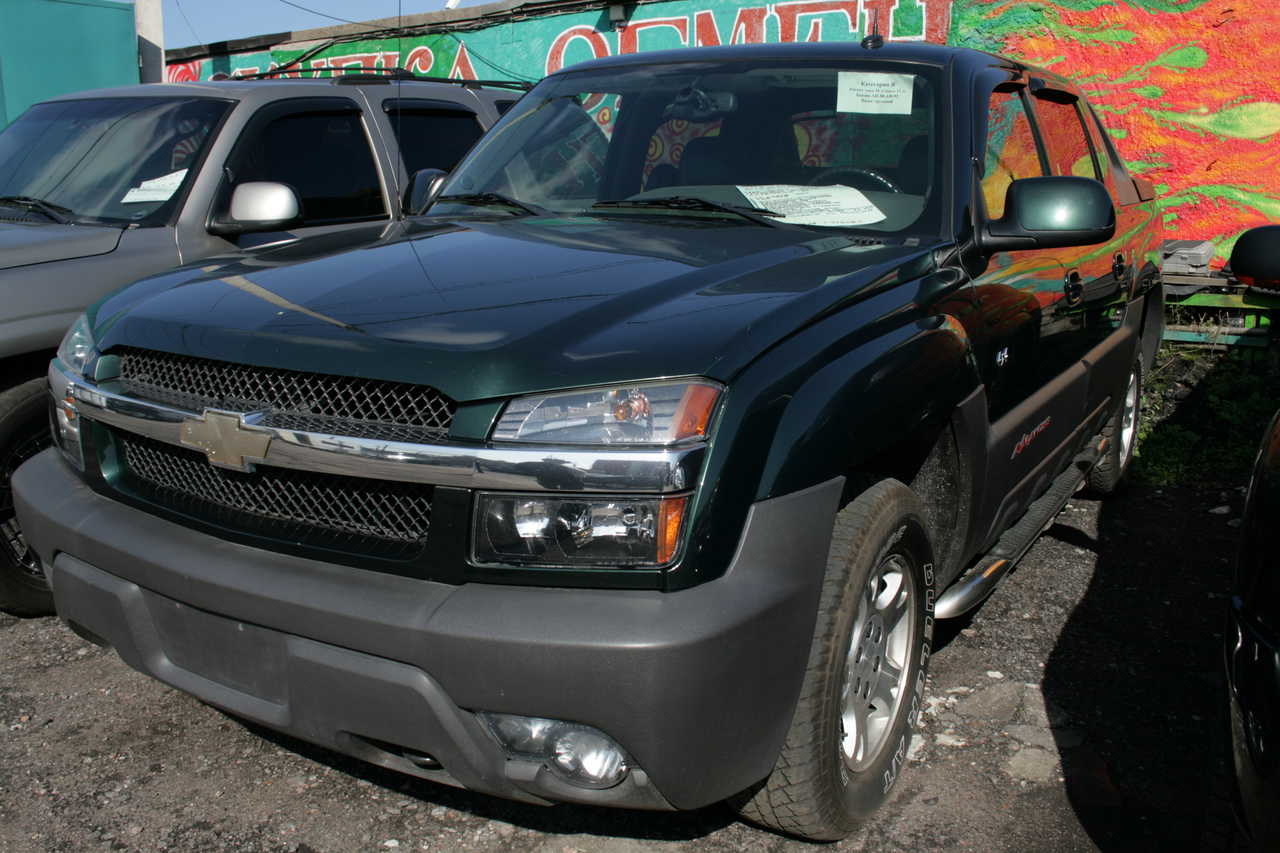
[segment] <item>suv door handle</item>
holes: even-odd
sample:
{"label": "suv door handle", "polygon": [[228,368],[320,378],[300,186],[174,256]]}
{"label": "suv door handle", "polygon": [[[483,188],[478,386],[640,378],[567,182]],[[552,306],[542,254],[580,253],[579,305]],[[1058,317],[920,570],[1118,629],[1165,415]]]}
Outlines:
{"label": "suv door handle", "polygon": [[1074,307],[1080,304],[1083,300],[1083,294],[1084,288],[1078,271],[1073,271],[1068,273],[1064,280],[1064,284],[1065,302],[1068,307]]}

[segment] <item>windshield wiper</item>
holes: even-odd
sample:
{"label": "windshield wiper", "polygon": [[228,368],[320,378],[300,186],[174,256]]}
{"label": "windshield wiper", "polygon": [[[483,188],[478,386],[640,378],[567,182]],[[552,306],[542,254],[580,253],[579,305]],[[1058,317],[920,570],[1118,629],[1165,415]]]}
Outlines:
{"label": "windshield wiper", "polygon": [[746,220],[771,227],[786,227],[786,224],[767,217],[779,217],[784,215],[763,208],[740,205],[732,205],[711,201],[700,197],[680,196],[669,196],[656,198],[638,199],[624,199],[600,201],[592,205],[592,209],[644,208],[689,211],[720,212],[738,216]]}
{"label": "windshield wiper", "polygon": [[436,199],[437,202],[456,202],[469,205],[482,206],[488,206],[499,205],[517,209],[531,215],[544,215],[545,211],[506,195],[495,192],[481,192],[477,193],[454,194],[441,196]]}
{"label": "windshield wiper", "polygon": [[59,224],[68,224],[75,213],[71,209],[37,198],[26,196],[15,195],[13,196],[0,196],[0,204],[6,204],[37,212],[42,214],[51,220]]}

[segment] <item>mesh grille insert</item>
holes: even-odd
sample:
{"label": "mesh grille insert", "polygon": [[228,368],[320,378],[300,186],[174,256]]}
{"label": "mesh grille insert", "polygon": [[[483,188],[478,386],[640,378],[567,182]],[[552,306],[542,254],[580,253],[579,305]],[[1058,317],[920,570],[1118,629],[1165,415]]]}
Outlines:
{"label": "mesh grille insert", "polygon": [[433,491],[431,486],[259,466],[247,474],[211,466],[203,454],[124,432],[113,433],[125,468],[122,486],[137,497],[196,520],[291,544],[339,550],[387,559],[408,559],[423,551],[429,530]]}
{"label": "mesh grille insert", "polygon": [[289,429],[412,442],[435,441],[447,435],[457,403],[433,388],[405,383],[262,367],[133,348],[119,348],[111,351],[120,357],[120,384],[128,395],[198,412],[208,408],[242,412],[269,411],[264,424]]}

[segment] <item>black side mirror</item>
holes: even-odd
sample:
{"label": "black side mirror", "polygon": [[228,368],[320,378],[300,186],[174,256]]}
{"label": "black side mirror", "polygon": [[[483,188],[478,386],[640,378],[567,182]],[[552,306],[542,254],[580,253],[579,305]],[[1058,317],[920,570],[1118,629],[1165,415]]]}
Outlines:
{"label": "black side mirror", "polygon": [[428,168],[417,171],[411,176],[405,189],[402,204],[403,212],[407,215],[419,215],[425,212],[435,200],[448,176],[448,172],[434,168]]}
{"label": "black side mirror", "polygon": [[1000,219],[987,222],[982,231],[980,243],[984,252],[1091,245],[1107,241],[1114,235],[1116,224],[1115,210],[1105,186],[1094,179],[1066,176],[1048,176],[1016,180],[1010,183],[1006,195],[1004,215]]}
{"label": "black side mirror", "polygon": [[295,191],[287,185],[274,182],[246,182],[236,186],[232,194],[228,214],[211,221],[208,226],[209,232],[221,236],[234,236],[242,234],[286,229],[302,224],[301,204]]}
{"label": "black side mirror", "polygon": [[1244,285],[1280,290],[1280,224],[1254,228],[1244,232],[1238,239],[1231,253],[1229,264],[1232,274]]}

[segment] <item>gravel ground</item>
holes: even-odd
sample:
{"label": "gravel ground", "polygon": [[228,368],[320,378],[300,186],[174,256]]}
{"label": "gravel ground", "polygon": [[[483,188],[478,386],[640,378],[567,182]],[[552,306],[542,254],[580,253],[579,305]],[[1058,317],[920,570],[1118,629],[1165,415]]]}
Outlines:
{"label": "gravel ground", "polygon": [[[1220,676],[1220,629],[1244,481],[1237,471],[1225,482],[1186,488],[1132,485],[1106,503],[1075,498],[993,597],[964,623],[946,625],[932,663],[923,725],[893,799],[863,831],[829,850],[1127,851],[1208,849],[1221,817],[1218,726],[1224,696]],[[741,823],[723,806],[677,815],[516,804],[398,776],[243,723],[125,667],[114,654],[87,644],[53,619],[19,620],[0,613],[0,851],[277,851],[283,853],[408,850],[630,853],[634,851],[790,851],[815,847]]]}

